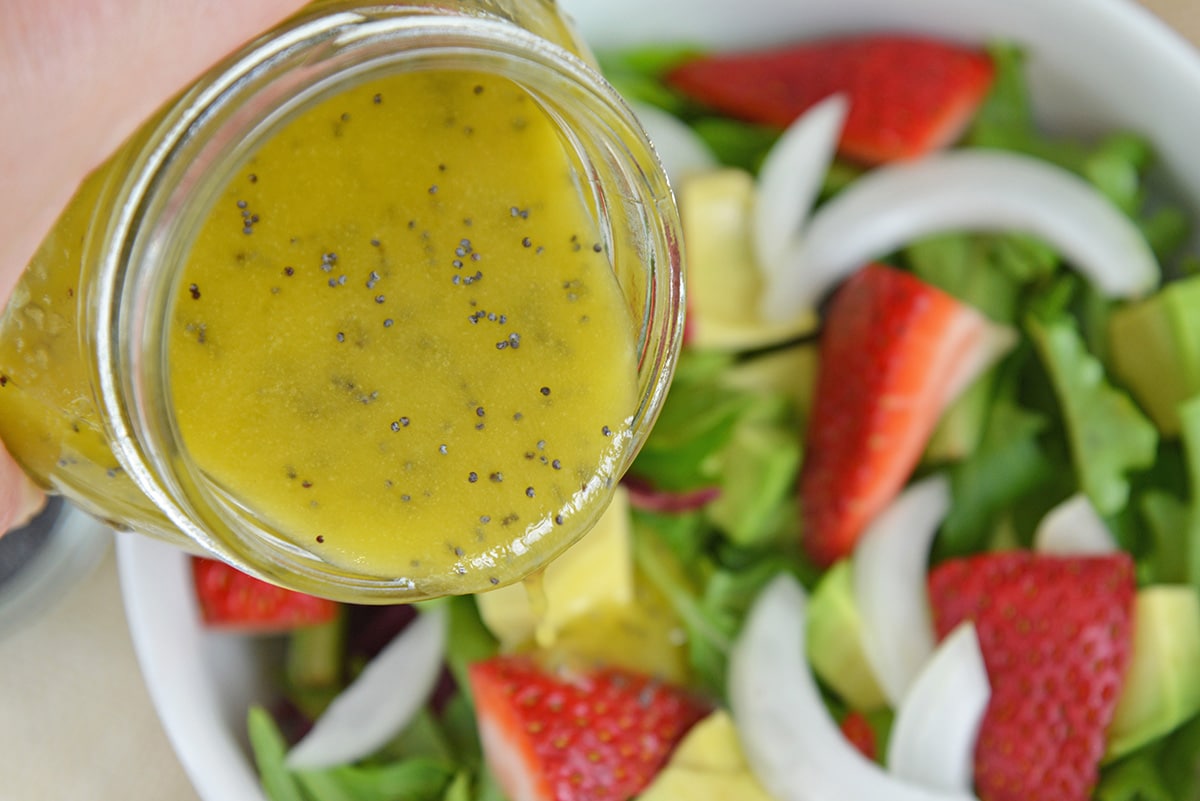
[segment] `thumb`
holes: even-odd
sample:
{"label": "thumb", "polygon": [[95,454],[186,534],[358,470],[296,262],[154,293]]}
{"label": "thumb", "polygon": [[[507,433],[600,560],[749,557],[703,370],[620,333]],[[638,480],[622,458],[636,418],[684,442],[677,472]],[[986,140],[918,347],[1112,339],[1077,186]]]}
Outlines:
{"label": "thumb", "polygon": [[[0,0],[0,197],[0,306],[6,303],[31,256],[86,174],[100,163],[156,109],[228,52],[298,9],[303,0],[57,0]],[[27,521],[41,507],[43,497],[0,444],[0,534]]]}
{"label": "thumb", "polygon": [[23,473],[0,442],[0,536],[9,530],[21,527],[35,516],[44,507],[45,499],[43,492]]}

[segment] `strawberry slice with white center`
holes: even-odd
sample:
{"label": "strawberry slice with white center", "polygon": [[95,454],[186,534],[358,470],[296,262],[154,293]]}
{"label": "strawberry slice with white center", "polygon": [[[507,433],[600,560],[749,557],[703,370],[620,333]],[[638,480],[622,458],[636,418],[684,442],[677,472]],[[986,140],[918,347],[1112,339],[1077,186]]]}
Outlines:
{"label": "strawberry slice with white center", "polygon": [[851,553],[867,524],[895,497],[912,472],[944,408],[986,368],[1011,347],[1016,334],[989,321],[978,311],[908,273],[875,263],[856,272],[836,293],[829,308],[820,345],[818,373],[813,408],[808,423],[800,487],[803,541],[808,556],[819,565],[828,566]]}
{"label": "strawberry slice with white center", "polygon": [[648,786],[685,732],[709,711],[709,706],[680,689],[628,671],[608,669],[560,675],[548,672],[527,656],[501,656],[470,666],[470,680],[486,761],[510,801],[626,801]]}
{"label": "strawberry slice with white center", "polygon": [[686,96],[720,112],[753,122],[785,127],[813,105],[832,95],[843,94],[849,98],[850,107],[839,145],[841,155],[870,165],[918,157],[956,141],[990,88],[994,74],[994,64],[984,52],[951,42],[922,37],[889,34],[826,39],[762,51],[715,54],[687,62],[668,73],[667,82]]}
{"label": "strawberry slice with white center", "polygon": [[253,633],[277,633],[328,622],[336,618],[340,607],[337,602],[277,586],[249,575],[221,561],[193,556],[191,561],[194,584],[202,618],[207,627]]}
{"label": "strawberry slice with white center", "polygon": [[976,744],[973,774],[982,801],[1085,801],[1090,797],[1105,748],[1105,734],[1123,687],[1132,649],[1132,612],[1135,587],[1133,560],[1125,553],[1085,557],[1065,557],[1018,551],[984,554],[939,564],[929,575],[929,588],[936,629],[941,638],[964,620],[973,620],[992,690]]}

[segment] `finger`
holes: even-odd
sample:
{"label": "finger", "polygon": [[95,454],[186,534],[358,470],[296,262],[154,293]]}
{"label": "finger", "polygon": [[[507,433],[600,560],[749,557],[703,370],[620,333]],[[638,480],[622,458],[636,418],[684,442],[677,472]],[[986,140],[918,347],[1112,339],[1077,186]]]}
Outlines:
{"label": "finger", "polygon": [[35,516],[45,505],[45,494],[26,475],[11,457],[6,449],[0,443],[0,537],[7,531],[21,527]]}
{"label": "finger", "polygon": [[60,0],[3,0],[0,4],[0,177],[0,305],[6,302],[21,271],[83,177],[116,149],[153,111],[227,53],[301,7],[304,0]]}

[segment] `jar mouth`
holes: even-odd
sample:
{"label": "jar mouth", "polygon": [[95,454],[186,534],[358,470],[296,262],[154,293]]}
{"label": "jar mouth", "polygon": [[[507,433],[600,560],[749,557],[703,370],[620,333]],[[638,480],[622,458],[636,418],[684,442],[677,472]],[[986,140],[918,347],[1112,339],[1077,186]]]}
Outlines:
{"label": "jar mouth", "polygon": [[[266,525],[236,499],[213,484],[189,458],[172,407],[165,341],[182,269],[200,227],[233,174],[261,144],[272,138],[300,113],[371,78],[412,71],[474,71],[509,79],[529,94],[555,123],[575,160],[585,203],[591,206],[636,331],[637,392],[629,436],[607,481],[609,485],[627,469],[657,416],[671,378],[682,335],[683,290],[678,215],[662,168],[634,115],[606,82],[579,57],[507,21],[426,9],[338,12],[297,22],[259,42],[191,90],[141,150],[117,201],[118,215],[108,234],[100,274],[96,329],[107,333],[97,343],[96,385],[107,414],[114,451],[138,485],[193,542],[249,572],[310,593],[359,602],[385,602],[491,589],[495,582],[481,573],[472,584],[357,573],[331,565]],[[554,535],[525,573],[538,568],[583,535],[605,503],[570,537]],[[502,584],[522,577],[505,574]]]}

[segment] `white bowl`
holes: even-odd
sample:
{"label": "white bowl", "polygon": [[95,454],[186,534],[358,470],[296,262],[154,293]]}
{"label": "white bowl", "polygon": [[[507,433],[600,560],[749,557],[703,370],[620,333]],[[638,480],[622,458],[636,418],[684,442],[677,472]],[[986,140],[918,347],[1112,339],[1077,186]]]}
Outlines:
{"label": "white bowl", "polygon": [[[1005,38],[1027,47],[1034,104],[1039,119],[1052,129],[1074,133],[1130,128],[1151,138],[1181,194],[1200,211],[1200,158],[1194,145],[1200,126],[1200,57],[1189,44],[1139,6],[1123,0],[560,0],[588,40],[599,48],[649,42],[691,42],[727,48],[767,44],[834,33],[872,29],[918,31],[974,42]],[[132,636],[149,690],[174,748],[204,801],[263,801],[245,739],[245,713],[250,702],[271,700],[272,689],[267,677],[279,655],[271,642],[205,631],[199,622],[186,555],[145,537],[121,536],[118,545],[122,584]]]}

